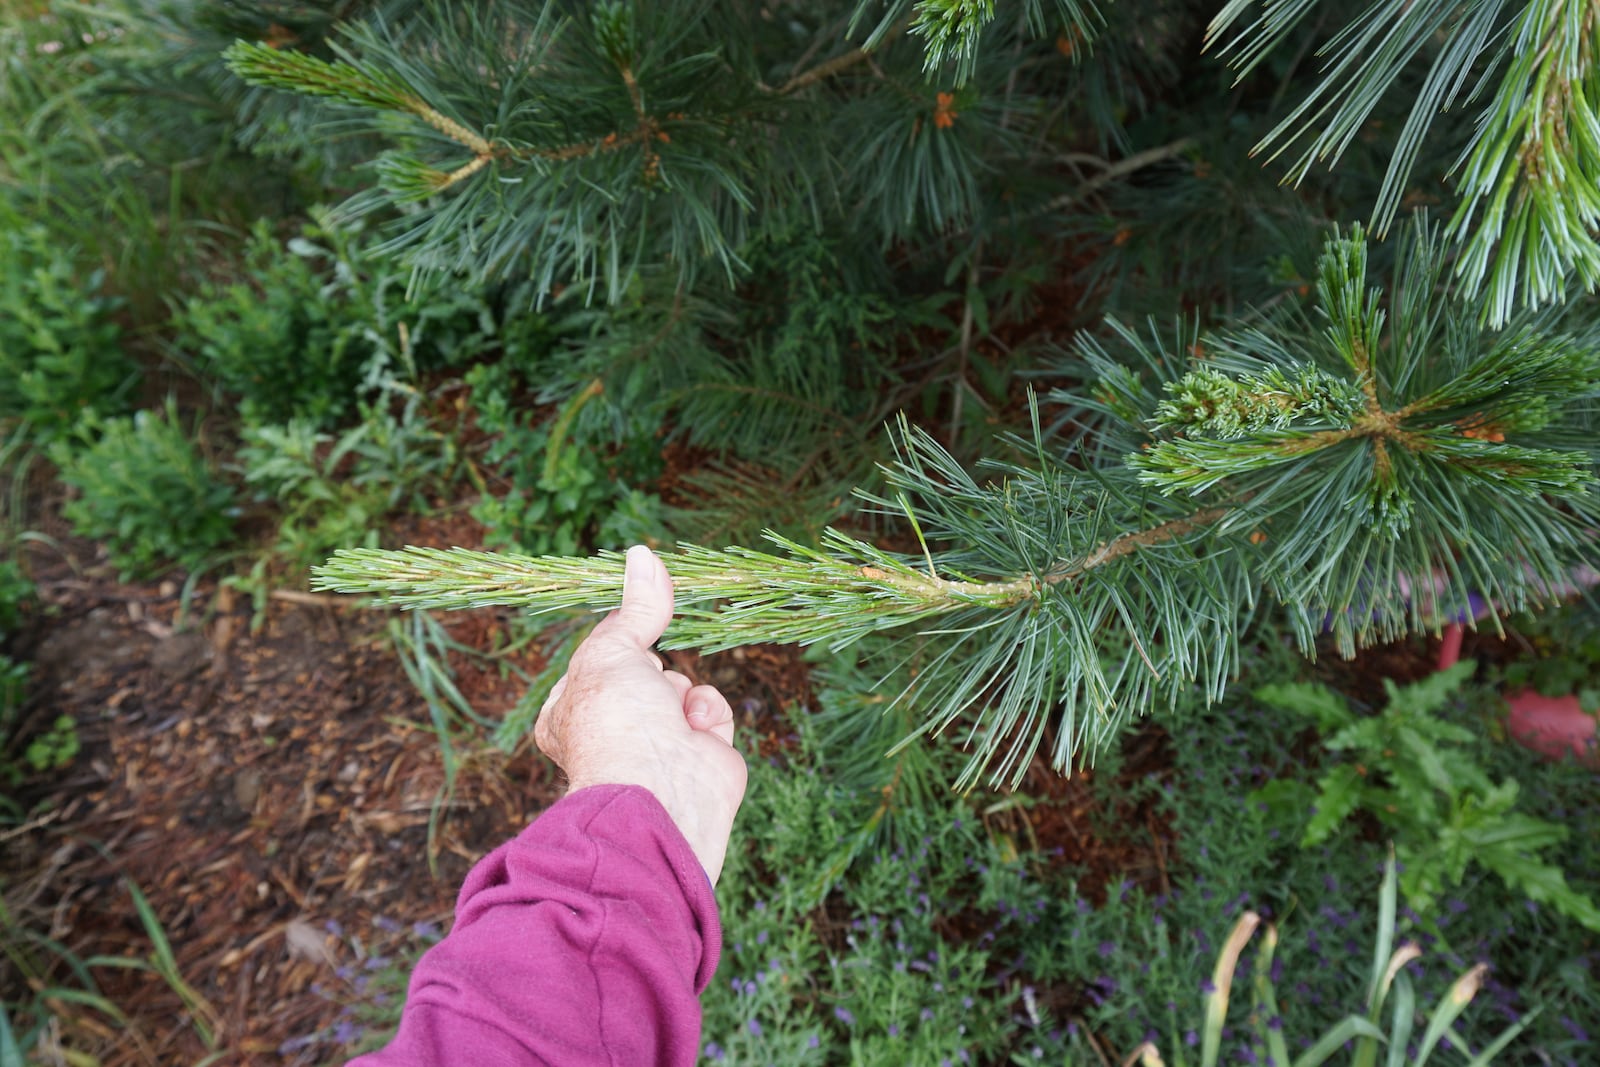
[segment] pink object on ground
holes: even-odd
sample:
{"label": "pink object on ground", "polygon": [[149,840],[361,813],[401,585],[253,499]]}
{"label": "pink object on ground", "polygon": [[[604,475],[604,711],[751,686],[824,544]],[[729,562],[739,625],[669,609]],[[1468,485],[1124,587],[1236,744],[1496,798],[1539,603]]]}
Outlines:
{"label": "pink object on ground", "polygon": [[[1572,757],[1600,768],[1600,750],[1597,746],[1597,719],[1582,709],[1576,695],[1546,697],[1529,688],[1506,696],[1510,709],[1507,724],[1510,737],[1524,747],[1552,761]],[[1458,662],[1463,634],[1462,624],[1454,623],[1443,628],[1437,669],[1442,671]]]}
{"label": "pink object on ground", "polygon": [[1552,760],[1574,757],[1593,766],[1600,767],[1600,749],[1596,749],[1596,718],[1582,710],[1577,695],[1546,697],[1532,690],[1524,690],[1507,697],[1509,706],[1508,729],[1512,738],[1525,747]]}

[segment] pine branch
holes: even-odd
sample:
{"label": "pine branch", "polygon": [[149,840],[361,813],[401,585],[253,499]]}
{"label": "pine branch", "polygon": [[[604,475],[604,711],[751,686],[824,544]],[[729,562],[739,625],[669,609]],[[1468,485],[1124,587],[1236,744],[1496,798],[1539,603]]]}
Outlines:
{"label": "pine branch", "polygon": [[[670,264],[687,280],[708,259],[735,270],[757,196],[769,197],[775,217],[803,198],[807,171],[768,165],[775,147],[760,125],[781,103],[763,99],[755,83],[725,63],[709,45],[708,8],[685,19],[683,11],[607,4],[570,16],[547,4],[534,9],[511,4],[428,9],[402,31],[378,17],[345,28],[350,47],[330,62],[262,44],[237,43],[227,54],[233,69],[250,83],[320,96],[352,108],[403,115],[415,124],[410,138],[378,160],[379,187],[355,196],[340,211],[347,219],[399,203],[416,205],[390,224],[395,234],[384,247],[421,272],[446,271],[485,281],[530,268],[542,292],[565,284],[600,285],[615,300],[644,255]],[[441,142],[471,154],[469,159],[431,158],[424,145]],[[379,127],[393,138],[393,123]]]}
{"label": "pine branch", "polygon": [[1470,296],[1488,288],[1485,316],[1490,325],[1504,325],[1516,305],[1535,306],[1564,299],[1574,277],[1589,293],[1600,287],[1600,43],[1600,5],[1591,0],[1535,0],[1522,13],[1512,48],[1513,58],[1466,159],[1460,182],[1463,198],[1446,231],[1465,246],[1456,270]]}
{"label": "pine branch", "polygon": [[[1497,88],[1462,156],[1461,196],[1447,232],[1463,249],[1457,270],[1466,297],[1488,290],[1485,322],[1504,327],[1516,306],[1537,307],[1564,299],[1573,280],[1591,293],[1600,283],[1600,129],[1600,8],[1591,0],[1536,0],[1521,6],[1506,0],[1387,0],[1369,7],[1322,47],[1328,65],[1322,81],[1252,151],[1273,160],[1304,139],[1306,145],[1290,166],[1284,180],[1298,184],[1317,162],[1337,163],[1406,70],[1431,52],[1431,63],[1401,131],[1374,208],[1372,226],[1381,237],[1393,223],[1432,123],[1459,101],[1471,101],[1490,83]],[[1223,39],[1254,5],[1253,0],[1230,0],[1208,28],[1206,48],[1219,44],[1243,77],[1283,43],[1317,5],[1316,0],[1269,4],[1253,22]],[[1507,21],[1515,19],[1510,42],[1502,46]]]}
{"label": "pine branch", "polygon": [[817,65],[790,78],[774,91],[781,96],[799,92],[829,78],[833,77],[858,65],[871,57],[872,51],[865,47],[858,47]]}

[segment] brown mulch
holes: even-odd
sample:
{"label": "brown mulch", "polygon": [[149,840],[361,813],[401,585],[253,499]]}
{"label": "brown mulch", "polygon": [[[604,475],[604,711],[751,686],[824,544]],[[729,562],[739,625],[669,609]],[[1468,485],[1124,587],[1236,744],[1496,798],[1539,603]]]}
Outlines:
{"label": "brown mulch", "polygon": [[430,850],[428,823],[444,792],[444,764],[426,712],[383,637],[384,617],[305,598],[271,600],[259,631],[251,633],[251,604],[228,590],[201,587],[181,620],[178,588],[83,581],[45,569],[36,575],[41,598],[54,614],[35,651],[36,686],[30,706],[75,718],[83,750],[21,831],[10,831],[0,874],[17,920],[40,928],[78,955],[145,956],[152,950],[124,881],[135,884],[151,902],[184,979],[197,994],[188,1006],[171,984],[138,970],[97,969],[99,987],[131,1020],[112,1041],[93,1047],[106,1024],[92,1012],[67,1008],[66,1048],[91,1048],[108,1065],[196,1062],[208,1052],[196,1022],[213,1030],[224,1062],[323,1063],[329,1050],[313,1042],[298,1056],[279,1056],[284,1041],[329,1030],[341,1009],[338,969],[358,955],[354,941],[383,922],[438,922],[448,916],[455,889],[472,861],[523,825],[560,790],[554,772],[536,756],[477,753],[465,761]]}

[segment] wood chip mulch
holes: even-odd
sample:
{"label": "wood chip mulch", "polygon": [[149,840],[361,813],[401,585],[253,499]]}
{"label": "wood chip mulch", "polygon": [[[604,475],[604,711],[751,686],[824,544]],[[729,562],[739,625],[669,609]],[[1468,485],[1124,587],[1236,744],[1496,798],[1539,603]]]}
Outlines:
{"label": "wood chip mulch", "polygon": [[[360,966],[376,956],[375,945],[421,948],[412,930],[447,927],[456,889],[471,863],[522,827],[561,791],[554,769],[526,750],[510,758],[477,745],[462,764],[452,797],[444,800],[445,768],[427,710],[383,636],[384,615],[303,595],[271,600],[261,629],[251,633],[252,605],[228,589],[200,588],[179,620],[180,590],[173,585],[123,586],[45,565],[34,572],[47,612],[33,649],[35,685],[25,715],[74,718],[83,750],[60,778],[21,798],[33,813],[30,821],[5,831],[0,874],[14,923],[57,940],[75,955],[148,958],[154,950],[126,884],[135,884],[150,902],[191,994],[149,971],[99,967],[93,973],[102,993],[128,1017],[122,1026],[91,1009],[62,1002],[56,1012],[66,1025],[44,1045],[97,1055],[106,1066],[196,1063],[213,1051],[219,1063],[313,1064],[337,1060],[343,1008],[361,986]],[[501,713],[523,684],[480,668],[457,673],[481,713]],[[60,959],[36,949],[51,984],[74,985]],[[498,623],[464,616],[462,627],[476,640]],[[21,979],[0,956],[0,989]],[[428,821],[438,810],[432,849]]]}

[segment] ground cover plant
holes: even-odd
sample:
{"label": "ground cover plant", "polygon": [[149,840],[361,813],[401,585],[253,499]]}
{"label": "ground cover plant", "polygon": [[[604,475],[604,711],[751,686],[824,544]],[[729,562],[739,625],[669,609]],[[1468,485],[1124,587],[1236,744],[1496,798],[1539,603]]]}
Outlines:
{"label": "ground cover plant", "polygon": [[[17,386],[0,397],[0,1060],[47,1063],[328,1062],[381,1041],[397,1017],[409,963],[444,930],[464,868],[560,794],[527,742],[533,714],[593,611],[616,603],[623,545],[656,545],[678,581],[673,663],[732,696],[753,784],[720,890],[726,955],[706,1000],[702,1060],[731,1063],[1583,1063],[1600,1015],[1595,769],[1543,762],[1506,741],[1498,690],[1529,684],[1593,698],[1593,609],[1547,614],[1594,567],[1600,72],[1592,3],[1241,3],[904,0],[796,4],[373,0],[279,4],[15,2],[0,29],[0,371]],[[1459,668],[1433,675],[1431,634],[1492,604],[1483,618]]]}

